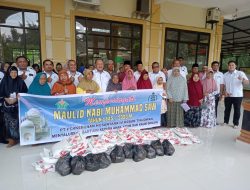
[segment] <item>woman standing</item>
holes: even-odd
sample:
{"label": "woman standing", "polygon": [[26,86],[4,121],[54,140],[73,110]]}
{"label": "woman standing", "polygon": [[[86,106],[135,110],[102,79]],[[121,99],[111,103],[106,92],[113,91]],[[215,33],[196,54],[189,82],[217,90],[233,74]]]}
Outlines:
{"label": "woman standing", "polygon": [[185,126],[192,127],[198,127],[200,126],[201,118],[201,107],[200,107],[203,100],[203,90],[201,82],[199,78],[199,74],[198,73],[194,73],[189,80],[188,87],[188,89],[189,99],[187,103],[191,109],[186,112],[185,111],[184,120]]}
{"label": "woman standing", "polygon": [[107,92],[112,91],[121,91],[122,89],[122,87],[120,83],[119,84],[119,79],[118,74],[114,73],[116,74],[112,74],[111,78],[108,84],[106,92],[107,90]]}
{"label": "woman standing", "polygon": [[46,73],[40,73],[42,72],[38,73],[37,74],[30,86],[28,90],[29,95],[30,94],[41,95],[47,95],[47,96],[51,95],[50,88],[47,82],[47,78]]}
{"label": "woman standing", "polygon": [[59,70],[58,77],[59,75],[59,80],[54,84],[52,89],[51,91],[51,95],[63,95],[72,94],[76,94],[76,88],[71,79],[70,79],[66,70],[61,70],[60,72]]}
{"label": "woman standing", "polygon": [[186,79],[180,75],[180,69],[179,67],[175,67],[172,69],[172,73],[170,77],[167,82],[167,96],[169,101],[168,102],[168,127],[184,127],[184,116],[183,112],[184,112],[181,106],[182,103],[187,102],[188,98],[188,91],[187,86]]}
{"label": "woman standing", "polygon": [[18,71],[16,67],[12,66],[8,69],[7,75],[6,75],[3,79],[0,86],[0,97],[4,97],[3,108],[4,116],[6,131],[7,129],[7,139],[9,143],[8,143],[7,147],[11,147],[17,144],[19,140],[19,133],[18,112],[18,103],[17,99],[19,93],[26,93],[27,91],[27,87],[25,83],[18,75]]}
{"label": "woman standing", "polygon": [[145,70],[143,70],[140,76],[140,77],[137,82],[137,89],[152,89],[152,84],[149,78],[148,72]]}
{"label": "woman standing", "polygon": [[213,78],[213,71],[212,69],[208,69],[208,71],[206,77],[202,82],[203,86],[203,97],[204,97],[202,113],[201,118],[201,122],[200,126],[203,127],[215,127],[216,125],[215,105],[215,95],[217,90],[217,86],[216,82]]}
{"label": "woman standing", "polygon": [[99,86],[93,79],[93,71],[89,69],[85,69],[84,71],[84,75],[82,80],[80,82],[77,87],[76,93],[79,94],[92,93],[90,94],[96,93],[100,91],[100,87]]}
{"label": "woman standing", "polygon": [[136,80],[134,76],[133,71],[134,70],[130,69],[126,71],[125,76],[125,77],[122,82],[122,90],[136,90],[137,88]]}

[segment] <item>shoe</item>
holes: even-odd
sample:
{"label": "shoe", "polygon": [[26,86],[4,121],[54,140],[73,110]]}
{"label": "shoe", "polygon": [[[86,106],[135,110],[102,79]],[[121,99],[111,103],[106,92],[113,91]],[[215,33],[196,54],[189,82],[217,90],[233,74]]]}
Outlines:
{"label": "shoe", "polygon": [[238,129],[239,127],[239,125],[234,125],[233,127],[234,129]]}
{"label": "shoe", "polygon": [[221,126],[228,126],[228,123],[222,123]]}
{"label": "shoe", "polygon": [[0,143],[4,144],[8,144],[8,141],[3,139],[2,140],[1,138]]}
{"label": "shoe", "polygon": [[8,139],[9,143],[8,142],[7,148],[9,148],[15,146],[17,143],[18,142],[13,139]]}

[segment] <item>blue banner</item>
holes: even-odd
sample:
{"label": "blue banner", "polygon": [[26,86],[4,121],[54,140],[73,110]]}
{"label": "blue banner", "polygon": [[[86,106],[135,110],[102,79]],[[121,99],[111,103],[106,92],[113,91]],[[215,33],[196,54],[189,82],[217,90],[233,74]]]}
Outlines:
{"label": "blue banner", "polygon": [[80,132],[87,136],[101,134],[104,130],[111,129],[117,129],[123,127],[140,128],[138,129],[160,126],[160,118],[162,97],[161,96],[162,90],[157,90],[153,89],[149,90],[125,91],[100,93],[93,94],[54,96],[42,96],[26,94],[20,94],[19,103],[20,144],[25,145],[42,143],[59,141],[66,137]]}

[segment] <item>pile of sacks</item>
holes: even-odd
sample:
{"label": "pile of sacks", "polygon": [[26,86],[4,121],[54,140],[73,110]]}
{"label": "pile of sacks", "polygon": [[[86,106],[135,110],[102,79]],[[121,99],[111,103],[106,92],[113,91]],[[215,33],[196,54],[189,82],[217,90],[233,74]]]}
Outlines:
{"label": "pile of sacks", "polygon": [[81,134],[77,134],[69,137],[53,145],[52,150],[45,149],[43,153],[41,153],[42,160],[39,161],[33,164],[36,170],[41,171],[45,173],[49,171],[56,171],[63,176],[67,175],[71,173],[77,175],[81,174],[84,170],[91,171],[96,171],[100,169],[108,167],[112,163],[119,163],[125,161],[125,159],[132,159],[136,162],[142,161],[146,158],[152,159],[153,157],[166,155],[171,156],[175,151],[175,150],[172,144],[183,144],[200,143],[199,139],[193,135],[190,131],[185,128],[178,128],[165,130],[161,129],[143,130],[124,128],[122,128],[115,131],[111,130],[107,130],[101,135],[88,138]]}

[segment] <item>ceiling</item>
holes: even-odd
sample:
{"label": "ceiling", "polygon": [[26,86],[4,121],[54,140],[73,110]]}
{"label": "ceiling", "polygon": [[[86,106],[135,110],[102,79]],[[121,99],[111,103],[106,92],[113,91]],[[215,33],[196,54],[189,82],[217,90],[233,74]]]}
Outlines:
{"label": "ceiling", "polygon": [[249,15],[250,15],[250,0],[156,0],[157,3],[163,3],[168,1],[170,2],[177,3],[186,4],[198,7],[207,8],[216,7],[220,8],[221,12],[224,17],[228,19],[232,18],[232,15],[235,14],[237,8],[238,11],[237,15],[239,19],[239,17],[243,17]]}
{"label": "ceiling", "polygon": [[244,54],[250,54],[250,0],[156,0],[157,3],[171,2],[176,3],[184,4],[204,8],[218,7],[221,11],[222,16],[224,16],[223,36],[222,43],[222,48],[221,50],[222,56],[232,55],[236,56]]}
{"label": "ceiling", "polygon": [[222,48],[221,50],[222,56],[232,55],[237,56],[246,54],[250,54],[250,15],[246,17],[239,18],[235,20],[225,20],[224,22],[223,31]]}

